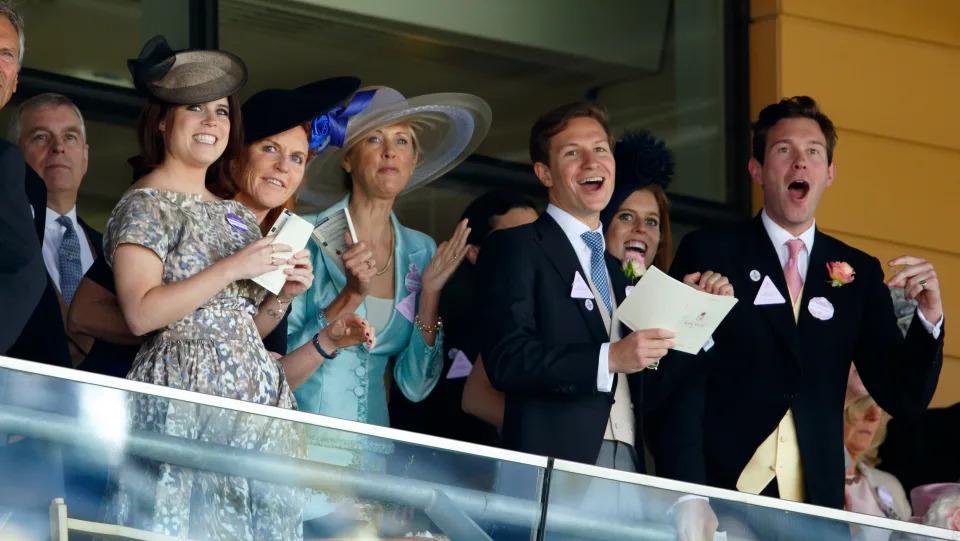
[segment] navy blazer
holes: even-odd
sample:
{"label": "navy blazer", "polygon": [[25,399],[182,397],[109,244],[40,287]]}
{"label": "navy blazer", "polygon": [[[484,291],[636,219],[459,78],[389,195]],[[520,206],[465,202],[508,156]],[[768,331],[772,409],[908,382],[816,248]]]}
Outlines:
{"label": "navy blazer", "polygon": [[[864,384],[880,406],[895,417],[916,415],[924,410],[934,394],[941,366],[944,332],[935,340],[915,317],[905,339],[897,325],[890,294],[877,259],[817,230],[802,294],[799,320],[795,320],[790,302],[758,306],[753,304],[763,280],[753,280],[751,274],[770,278],[785,300],[790,298],[780,262],[759,215],[751,221],[716,230],[701,230],[685,236],[670,271],[675,278],[709,269],[729,277],[739,301],[714,334],[715,346],[694,365],[672,351],[661,364],[661,371],[687,373],[674,392],[650,418],[647,426],[658,475],[734,490],[742,469],[790,408],[794,415],[808,503],[842,509],[844,500],[843,408],[850,361],[855,362]],[[830,285],[827,262],[848,262],[856,271],[855,281],[837,288]],[[814,317],[809,308],[812,299],[823,298],[835,309],[832,317],[824,320]]]}
{"label": "navy blazer", "polygon": [[[588,277],[563,230],[549,214],[543,213],[535,223],[495,232],[485,242],[477,267],[480,320],[484,322],[481,343],[482,358],[492,384],[505,393],[505,410],[502,437],[505,446],[520,451],[591,464],[596,463],[614,398],[612,392],[603,393],[597,390],[597,372],[601,344],[610,341],[598,307],[587,308],[583,299],[570,298],[575,272]],[[623,300],[627,283],[618,261],[605,253],[612,289],[618,302]],[[641,372],[628,378],[635,408],[638,412],[641,400]],[[642,424],[637,422],[637,440],[642,437]]]}

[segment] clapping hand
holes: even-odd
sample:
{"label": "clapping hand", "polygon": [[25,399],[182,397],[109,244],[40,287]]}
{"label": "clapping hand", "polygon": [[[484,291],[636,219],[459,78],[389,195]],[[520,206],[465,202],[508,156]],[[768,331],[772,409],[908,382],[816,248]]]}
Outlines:
{"label": "clapping hand", "polygon": [[438,246],[435,254],[424,270],[421,278],[423,292],[435,294],[439,293],[462,261],[468,249],[466,242],[471,230],[468,226],[467,220],[465,219],[460,222],[451,238]]}

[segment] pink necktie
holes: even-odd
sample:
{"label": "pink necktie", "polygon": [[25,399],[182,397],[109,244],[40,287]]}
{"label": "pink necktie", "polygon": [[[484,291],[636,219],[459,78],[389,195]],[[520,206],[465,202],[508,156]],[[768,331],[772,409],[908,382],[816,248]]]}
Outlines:
{"label": "pink necktie", "polygon": [[794,304],[797,302],[803,285],[803,280],[800,275],[798,267],[798,256],[801,249],[804,245],[803,241],[799,239],[793,239],[786,242],[789,252],[789,258],[784,268],[784,274],[786,282]]}

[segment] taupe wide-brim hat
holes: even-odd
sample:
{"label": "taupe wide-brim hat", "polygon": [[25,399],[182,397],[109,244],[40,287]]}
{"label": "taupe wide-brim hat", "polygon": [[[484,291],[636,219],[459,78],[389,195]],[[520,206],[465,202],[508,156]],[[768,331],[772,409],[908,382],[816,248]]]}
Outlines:
{"label": "taupe wide-brim hat", "polygon": [[186,105],[210,102],[234,94],[242,88],[247,80],[247,69],[242,60],[231,53],[219,50],[188,50],[175,52],[169,46],[164,36],[158,34],[145,44],[138,58],[126,61],[136,88],[163,102]]}
{"label": "taupe wide-brim hat", "polygon": [[340,165],[343,154],[371,131],[398,123],[410,124],[419,142],[419,155],[416,167],[401,194],[407,193],[447,173],[476,150],[488,132],[493,114],[488,104],[477,96],[461,93],[440,93],[407,98],[394,89],[387,87],[360,89],[346,106],[339,107],[315,121],[314,133],[327,133],[329,138],[322,151],[310,164],[299,197],[301,202],[317,205],[331,204],[346,194],[343,184],[344,172]]}

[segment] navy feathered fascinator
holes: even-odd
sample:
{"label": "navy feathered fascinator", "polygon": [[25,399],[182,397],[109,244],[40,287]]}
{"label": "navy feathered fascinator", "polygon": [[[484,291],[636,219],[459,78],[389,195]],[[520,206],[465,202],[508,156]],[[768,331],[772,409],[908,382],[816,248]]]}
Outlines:
{"label": "navy feathered fascinator", "polygon": [[656,185],[665,190],[669,187],[674,171],[673,155],[664,142],[646,130],[628,130],[617,140],[614,151],[616,166],[615,187],[611,199],[600,215],[604,230],[609,226],[613,216],[626,198],[636,191],[651,185]]}

